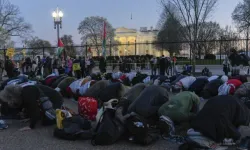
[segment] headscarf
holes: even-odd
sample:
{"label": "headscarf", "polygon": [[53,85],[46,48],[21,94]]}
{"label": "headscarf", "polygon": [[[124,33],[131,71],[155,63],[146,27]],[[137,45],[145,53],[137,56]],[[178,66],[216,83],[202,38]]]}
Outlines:
{"label": "headscarf", "polygon": [[230,94],[233,95],[238,87],[243,84],[242,83],[242,82],[236,79],[232,79],[228,81],[219,87],[218,91],[218,95],[226,95]]}

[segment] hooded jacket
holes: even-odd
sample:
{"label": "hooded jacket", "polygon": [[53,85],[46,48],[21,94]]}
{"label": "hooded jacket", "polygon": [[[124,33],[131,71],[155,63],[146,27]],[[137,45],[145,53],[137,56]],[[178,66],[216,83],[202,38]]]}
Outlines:
{"label": "hooded jacket", "polygon": [[42,85],[35,85],[38,89],[39,87],[40,93],[40,97],[45,96],[43,97],[48,97],[51,102],[52,102],[54,110],[55,109],[60,109],[63,103],[63,99],[62,95],[55,90],[49,87]]}
{"label": "hooded jacket", "polygon": [[192,121],[191,126],[194,130],[200,132],[205,136],[213,140],[218,143],[223,141],[226,138],[231,138],[235,140],[235,141],[239,139],[241,136],[238,130],[236,129],[240,126],[247,126],[249,125],[250,117],[250,113],[248,108],[237,98],[233,96],[225,95],[221,95],[223,96],[217,96],[210,99],[206,103],[203,108],[198,114],[194,120]]}
{"label": "hooded jacket", "polygon": [[158,118],[158,113],[157,115],[158,110],[162,105],[168,101],[168,92],[166,88],[159,86],[152,85],[145,88],[141,93],[133,102],[129,107],[128,109],[128,113],[134,112],[142,116],[143,117],[151,119],[155,119],[154,120]]}
{"label": "hooded jacket", "polygon": [[195,93],[187,91],[183,92],[182,92],[170,98],[170,100],[161,106],[158,112],[159,116],[161,116],[163,115],[168,117],[175,122],[179,122],[178,123],[185,121],[185,122],[188,121],[196,115],[197,110],[194,109],[194,108],[199,106],[199,98]]}
{"label": "hooded jacket", "polygon": [[131,88],[131,89],[127,91],[121,99],[120,104],[123,108],[123,114],[126,114],[129,106],[130,105],[138,98],[136,97],[139,97],[142,92],[147,86],[146,84],[140,83],[138,84],[137,84]]}
{"label": "hooded jacket", "polygon": [[220,79],[216,79],[211,81],[204,87],[204,88],[201,94],[201,95],[204,99],[208,99],[210,98],[218,95],[218,89],[223,83],[224,82]]}
{"label": "hooded jacket", "polygon": [[100,98],[101,102],[108,102],[110,100],[116,98],[114,99],[118,99],[122,97],[124,93],[123,89],[124,91],[124,89],[122,84],[118,82],[117,83],[113,83],[109,85],[103,90],[100,93]]}
{"label": "hooded jacket", "polygon": [[93,97],[96,99],[99,99],[101,91],[103,91],[110,83],[110,81],[108,80],[102,80],[97,82],[94,84],[94,85],[87,89],[86,94],[85,92],[84,96]]}
{"label": "hooded jacket", "polygon": [[205,78],[197,78],[196,81],[193,82],[193,85],[192,83],[188,90],[192,92],[195,92],[195,94],[200,95],[203,89],[208,82],[209,81]]}

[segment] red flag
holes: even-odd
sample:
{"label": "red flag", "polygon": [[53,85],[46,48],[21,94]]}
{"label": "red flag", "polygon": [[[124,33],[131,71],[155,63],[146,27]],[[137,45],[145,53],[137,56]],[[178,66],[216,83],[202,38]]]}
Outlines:
{"label": "red flag", "polygon": [[58,47],[64,47],[64,45],[61,39],[59,39],[58,42]]}
{"label": "red flag", "polygon": [[103,39],[106,39],[106,22],[104,20],[103,31]]}
{"label": "red flag", "polygon": [[88,49],[89,54],[90,53],[92,53],[91,48],[90,46]]}

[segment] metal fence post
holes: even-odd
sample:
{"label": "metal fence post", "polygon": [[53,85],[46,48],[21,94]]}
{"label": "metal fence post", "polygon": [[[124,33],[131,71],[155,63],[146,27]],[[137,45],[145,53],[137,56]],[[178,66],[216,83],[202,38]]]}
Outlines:
{"label": "metal fence post", "polygon": [[246,55],[249,56],[248,54],[249,42],[248,44],[249,40],[249,27],[247,27],[247,33],[246,46]]}
{"label": "metal fence post", "polygon": [[112,50],[111,42],[111,38],[110,40],[110,56],[112,56],[112,51],[111,48]]}
{"label": "metal fence post", "polygon": [[220,64],[222,63],[221,60],[222,61],[221,57],[222,53],[222,35],[220,38],[220,43],[219,41],[220,45]]}
{"label": "metal fence post", "polygon": [[45,47],[43,45],[43,52],[42,50],[43,56],[44,58],[45,54]]}
{"label": "metal fence post", "polygon": [[65,63],[67,61],[66,54],[66,49],[64,47],[64,57]]}
{"label": "metal fence post", "polygon": [[5,45],[3,51],[4,49],[4,62],[6,62],[6,48]]}
{"label": "metal fence post", "polygon": [[190,66],[192,63],[192,51],[191,53],[192,49],[192,42],[190,45]]}
{"label": "metal fence post", "polygon": [[137,44],[135,39],[135,56],[137,53]]}
{"label": "metal fence post", "polygon": [[163,43],[164,45],[163,41],[161,47],[162,45],[162,55],[164,55],[163,49],[164,51],[164,47]]}
{"label": "metal fence post", "polygon": [[85,56],[87,59],[88,48],[87,41],[85,47],[86,45],[86,49]]}

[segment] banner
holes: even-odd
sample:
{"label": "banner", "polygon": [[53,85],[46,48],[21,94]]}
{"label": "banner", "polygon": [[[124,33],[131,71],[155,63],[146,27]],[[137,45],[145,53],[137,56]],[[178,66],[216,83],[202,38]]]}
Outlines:
{"label": "banner", "polygon": [[6,53],[6,57],[7,55],[10,59],[11,58],[13,57],[15,53],[15,49],[13,48],[8,48]]}

